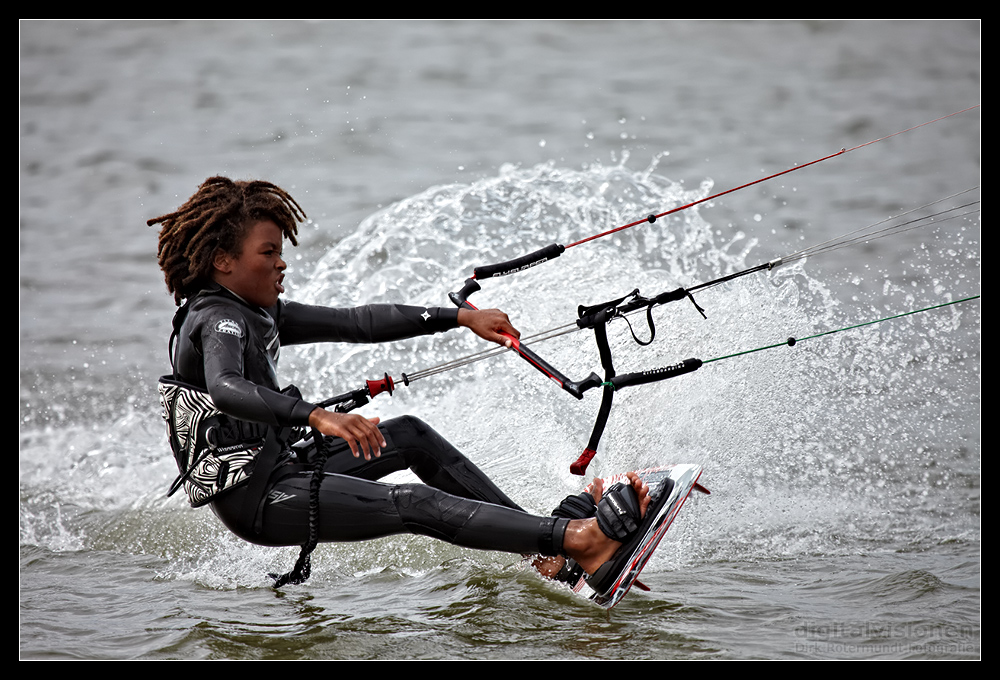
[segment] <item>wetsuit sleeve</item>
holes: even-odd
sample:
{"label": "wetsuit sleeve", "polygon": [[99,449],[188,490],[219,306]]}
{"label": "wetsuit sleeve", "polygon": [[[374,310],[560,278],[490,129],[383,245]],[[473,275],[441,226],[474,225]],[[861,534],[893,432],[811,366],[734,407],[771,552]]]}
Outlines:
{"label": "wetsuit sleeve", "polygon": [[247,343],[251,342],[246,321],[238,315],[228,314],[226,318],[217,318],[201,326],[200,330],[206,387],[217,408],[229,415],[244,420],[264,423],[275,426],[308,426],[308,416],[316,406],[303,400],[254,383],[244,377],[244,353]]}
{"label": "wetsuit sleeve", "polygon": [[374,343],[405,339],[457,328],[458,309],[383,304],[351,308],[331,308],[307,305],[291,302],[279,303],[277,318],[282,345],[287,345],[317,342],[333,342]]}

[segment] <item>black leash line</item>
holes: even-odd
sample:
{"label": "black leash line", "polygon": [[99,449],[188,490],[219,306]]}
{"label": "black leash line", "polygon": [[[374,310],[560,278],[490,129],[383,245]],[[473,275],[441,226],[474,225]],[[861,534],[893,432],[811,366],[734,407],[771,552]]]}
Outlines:
{"label": "black leash line", "polygon": [[[927,203],[813,246],[697,285],[664,292],[651,298],[644,298],[633,290],[631,303],[615,305],[616,313],[607,319],[622,318],[645,309],[649,326],[653,329],[651,310],[653,306],[685,298],[689,299],[700,314],[705,317],[705,311],[694,299],[693,293],[755,273],[767,270],[811,256],[823,254],[861,242],[866,242],[931,225],[935,225],[977,213],[979,208],[955,214],[956,210],[978,205],[979,201],[968,202],[963,205],[947,208],[897,224],[883,225],[975,190],[976,186]],[[534,367],[576,398],[581,399],[584,391],[593,387],[593,374],[582,381],[572,381],[529,348],[527,342],[535,343],[594,326],[587,321],[582,311],[577,321],[517,340],[512,338],[512,348],[491,348],[469,356],[440,364],[431,368],[403,375],[404,384],[497,355],[506,351],[516,351]],[[467,299],[470,294],[481,289],[478,282],[468,278],[461,290],[448,294],[451,301],[458,306],[475,309]],[[602,305],[597,305],[591,312],[597,311]]]}

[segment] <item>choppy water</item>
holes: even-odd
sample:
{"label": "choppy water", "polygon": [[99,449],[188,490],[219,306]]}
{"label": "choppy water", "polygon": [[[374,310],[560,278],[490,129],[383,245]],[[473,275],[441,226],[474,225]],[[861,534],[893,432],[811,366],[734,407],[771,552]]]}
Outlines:
{"label": "choppy water", "polygon": [[[417,536],[318,548],[308,584],[275,593],[264,575],[289,568],[297,551],[253,547],[229,535],[211,514],[162,496],[174,473],[156,410],[155,377],[164,371],[172,305],[155,267],[155,234],[143,222],[176,206],[212,173],[269,178],[292,191],[311,217],[289,271],[289,298],[338,305],[385,301],[442,304],[474,267],[554,242],[567,242],[980,103],[980,26],[972,22],[25,22],[21,24],[19,475],[20,651],[22,658],[720,659],[977,658],[980,654],[981,351],[979,301],[708,365],[692,375],[620,393],[593,474],[670,461],[701,463],[712,495],[691,500],[642,577],[653,592],[632,592],[611,614],[536,576],[511,556],[462,550]],[[650,295],[757,264],[980,183],[980,115],[977,109],[586,246],[520,276],[486,281],[475,302],[505,309],[525,334],[573,321],[576,307],[640,289]],[[619,371],[711,358],[980,293],[980,221],[973,216],[820,257],[700,293],[706,320],[686,301],[656,309],[657,342],[643,350],[617,326],[613,338]],[[572,400],[509,354],[406,386],[365,408],[370,415],[418,414],[455,442],[527,508],[543,513],[581,484],[567,470],[585,443],[599,399]],[[380,347],[316,347],[283,352],[282,372],[315,398],[337,394],[379,374],[411,372],[482,348],[476,339],[456,333]],[[600,369],[592,338],[578,332],[538,347],[571,377]]]}

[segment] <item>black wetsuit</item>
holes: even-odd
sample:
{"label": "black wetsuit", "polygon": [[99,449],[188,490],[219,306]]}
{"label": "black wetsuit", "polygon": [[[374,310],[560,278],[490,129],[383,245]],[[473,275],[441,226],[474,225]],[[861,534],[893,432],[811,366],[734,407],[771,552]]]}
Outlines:
{"label": "black wetsuit", "polygon": [[[436,432],[416,418],[402,417],[379,424],[388,446],[371,462],[353,456],[345,440],[328,438],[334,449],[326,463],[320,493],[319,541],[361,541],[398,533],[423,534],[467,547],[522,553],[560,554],[567,520],[533,516],[522,511],[475,466]],[[277,427],[306,426],[314,405],[297,397],[280,393],[275,369],[281,345],[321,342],[385,342],[457,328],[457,310],[390,305],[375,305],[350,309],[333,309],[281,301],[268,311],[247,303],[224,288],[214,286],[192,298],[177,337],[174,378],[209,391],[215,406],[232,417]],[[250,500],[258,506],[251,525],[244,510],[253,484],[227,489],[212,500],[211,507],[227,527],[246,540],[263,545],[298,545],[307,541],[310,468],[289,451],[284,453],[270,474],[264,498]],[[373,481],[408,467],[426,484],[389,485]]]}

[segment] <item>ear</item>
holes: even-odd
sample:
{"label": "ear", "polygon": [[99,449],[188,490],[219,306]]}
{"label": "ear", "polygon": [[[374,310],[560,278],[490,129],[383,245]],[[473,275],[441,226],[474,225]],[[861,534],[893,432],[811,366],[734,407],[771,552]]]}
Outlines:
{"label": "ear", "polygon": [[216,252],[213,258],[213,266],[217,272],[224,274],[228,274],[232,272],[233,266],[233,258],[223,250],[219,249]]}

